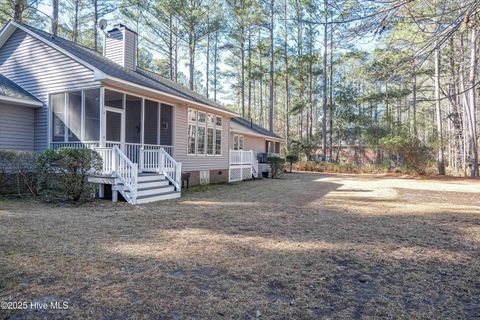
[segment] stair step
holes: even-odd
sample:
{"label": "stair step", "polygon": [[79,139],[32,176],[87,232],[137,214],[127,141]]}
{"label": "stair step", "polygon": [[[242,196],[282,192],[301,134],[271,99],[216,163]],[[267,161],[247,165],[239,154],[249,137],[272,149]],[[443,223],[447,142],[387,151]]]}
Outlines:
{"label": "stair step", "polygon": [[158,201],[172,199],[176,198],[180,198],[181,193],[179,192],[181,191],[174,191],[166,193],[150,195],[137,197],[137,204],[141,204]]}
{"label": "stair step", "polygon": [[162,174],[139,174],[138,178],[138,182],[156,181],[159,180],[165,180],[165,176]]}
{"label": "stair step", "polygon": [[157,187],[167,186],[169,185],[169,181],[165,179],[161,180],[155,180],[143,182],[139,182],[137,188],[138,189],[144,189],[148,188]]}
{"label": "stair step", "polygon": [[138,189],[137,192],[137,198],[139,197],[152,195],[159,194],[163,194],[168,193],[175,190],[175,187],[172,185],[168,185],[166,186],[158,187],[146,188]]}

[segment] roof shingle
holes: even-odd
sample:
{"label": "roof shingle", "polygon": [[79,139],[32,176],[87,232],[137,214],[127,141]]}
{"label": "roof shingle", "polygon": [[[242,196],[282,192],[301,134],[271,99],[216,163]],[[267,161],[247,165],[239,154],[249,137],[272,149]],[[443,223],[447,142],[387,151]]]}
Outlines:
{"label": "roof shingle", "polygon": [[124,68],[95,51],[80,45],[74,43],[66,39],[59,37],[53,35],[25,24],[19,24],[45,40],[57,46],[91,66],[101,71],[110,76],[139,85],[163,92],[169,94],[198,103],[199,103],[225,111],[232,112],[232,111],[213,101],[180,85],[162,77],[154,72],[139,68],[135,71],[129,70]]}

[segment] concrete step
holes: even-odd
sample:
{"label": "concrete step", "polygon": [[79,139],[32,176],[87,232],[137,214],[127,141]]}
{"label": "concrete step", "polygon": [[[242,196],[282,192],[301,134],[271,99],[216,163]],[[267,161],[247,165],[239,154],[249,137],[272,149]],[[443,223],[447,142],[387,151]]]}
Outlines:
{"label": "concrete step", "polygon": [[172,199],[176,198],[180,198],[181,194],[179,191],[173,191],[167,193],[150,195],[146,196],[137,197],[137,204],[142,204],[147,203],[164,200]]}

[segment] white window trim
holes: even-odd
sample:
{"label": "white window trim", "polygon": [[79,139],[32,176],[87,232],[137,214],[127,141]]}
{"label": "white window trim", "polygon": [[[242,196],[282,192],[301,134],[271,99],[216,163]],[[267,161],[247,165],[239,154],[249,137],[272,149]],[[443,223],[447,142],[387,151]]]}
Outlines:
{"label": "white window trim", "polygon": [[[212,157],[221,157],[223,153],[222,142],[223,144],[223,117],[216,114],[203,111],[193,108],[187,108],[186,112],[187,114],[186,128],[187,150],[186,149],[187,156]],[[189,153],[189,125],[196,125],[195,144],[195,153]],[[198,152],[198,130],[199,126],[205,127],[204,144],[204,153],[200,154]],[[213,128],[213,154],[208,154],[208,128]],[[220,130],[220,154],[216,154],[216,140],[217,130]],[[196,121],[192,121],[189,116],[190,111],[196,111]],[[199,122],[199,114],[201,113],[205,114],[205,122]],[[213,125],[209,125],[209,116],[214,116],[215,121]],[[217,126],[217,118],[221,118],[221,126]]]}

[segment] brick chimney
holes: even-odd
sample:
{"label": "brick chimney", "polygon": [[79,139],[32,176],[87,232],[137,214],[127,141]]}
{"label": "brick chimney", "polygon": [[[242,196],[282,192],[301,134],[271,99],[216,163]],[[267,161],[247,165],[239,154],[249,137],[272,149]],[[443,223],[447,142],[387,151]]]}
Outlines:
{"label": "brick chimney", "polygon": [[124,69],[135,70],[137,65],[137,53],[138,37],[137,33],[131,30],[122,24],[115,24],[112,30],[107,31],[105,35],[103,55],[109,59],[122,66]]}

